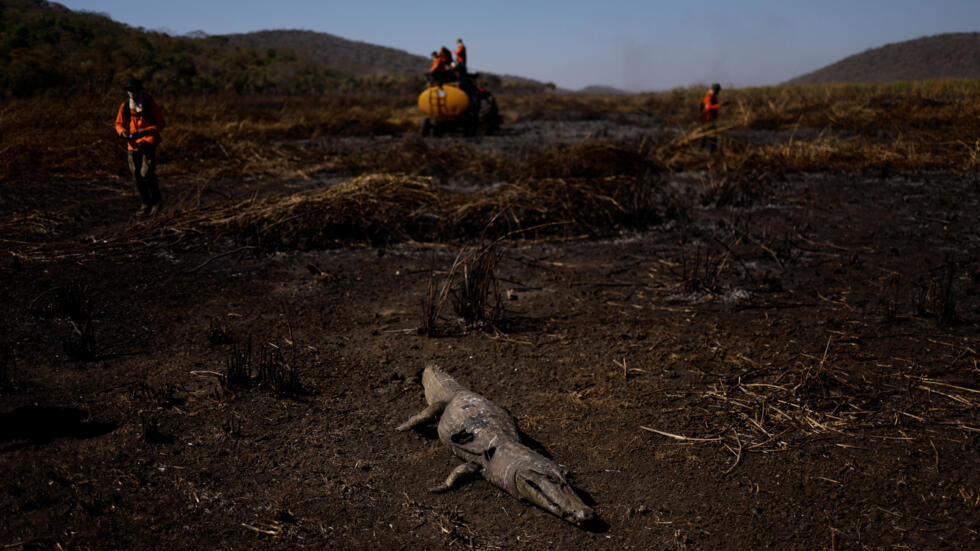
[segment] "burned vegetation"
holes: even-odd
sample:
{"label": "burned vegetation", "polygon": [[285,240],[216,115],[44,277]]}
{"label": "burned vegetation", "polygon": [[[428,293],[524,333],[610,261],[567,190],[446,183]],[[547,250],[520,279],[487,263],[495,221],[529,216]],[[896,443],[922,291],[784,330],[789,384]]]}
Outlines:
{"label": "burned vegetation", "polygon": [[[978,453],[980,264],[980,118],[976,81],[734,90],[713,130],[691,121],[702,89],[630,96],[498,95],[504,125],[495,136],[420,138],[413,98],[391,94],[302,97],[159,97],[169,119],[158,172],[167,202],[162,216],[138,221],[123,152],[110,133],[115,101],[71,97],[65,109],[51,110],[45,100],[11,99],[0,116],[0,231],[2,247],[0,417],[25,422],[0,434],[0,546],[15,548],[298,547],[697,549],[778,547],[796,549],[967,548],[980,546]],[[476,479],[435,497],[426,487],[454,465],[430,431],[398,439],[392,430],[418,407],[420,370],[430,360],[519,415],[517,425],[574,470],[574,489],[605,524],[602,531],[579,530]],[[50,133],[71,125],[75,142],[67,146]],[[718,138],[714,154],[700,144]]]}

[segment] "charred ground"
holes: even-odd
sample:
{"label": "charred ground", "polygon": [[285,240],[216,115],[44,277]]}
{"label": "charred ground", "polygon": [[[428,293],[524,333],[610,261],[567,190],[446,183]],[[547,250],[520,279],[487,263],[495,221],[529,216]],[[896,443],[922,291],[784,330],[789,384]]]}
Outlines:
{"label": "charred ground", "polygon": [[[0,358],[0,546],[34,549],[313,547],[706,549],[727,548],[965,548],[980,545],[977,405],[980,221],[975,94],[969,83],[910,89],[868,88],[779,89],[733,93],[719,156],[698,149],[699,130],[686,126],[695,92],[636,97],[515,97],[505,101],[506,133],[474,142],[459,138],[417,139],[410,103],[399,97],[354,104],[341,98],[238,101],[234,120],[218,120],[209,101],[173,98],[161,177],[168,209],[164,217],[140,222],[108,122],[113,102],[87,102],[74,144],[52,141],[41,102],[10,102],[3,111],[3,334]],[[463,383],[513,411],[522,430],[564,466],[608,527],[581,531],[476,480],[444,496],[426,493],[456,462],[429,432],[398,434],[393,429],[424,403],[416,376],[426,361],[435,361]],[[466,293],[461,274],[478,278]]]}

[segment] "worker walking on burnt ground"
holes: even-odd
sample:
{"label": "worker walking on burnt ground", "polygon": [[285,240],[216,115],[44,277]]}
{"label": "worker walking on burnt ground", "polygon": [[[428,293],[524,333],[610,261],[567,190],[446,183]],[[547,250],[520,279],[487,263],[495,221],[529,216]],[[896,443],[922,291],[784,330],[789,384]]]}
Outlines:
{"label": "worker walking on burnt ground", "polygon": [[162,109],[145,91],[140,79],[130,78],[124,87],[129,98],[120,105],[115,122],[115,127],[119,136],[126,140],[127,146],[128,163],[134,183],[142,203],[138,214],[142,216],[153,216],[159,212],[162,200],[156,173],[156,151],[161,141],[160,132],[165,126]]}
{"label": "worker walking on burnt ground", "polygon": [[433,81],[441,84],[449,81],[453,79],[452,70],[452,53],[444,46],[437,52],[432,52],[432,64],[429,73],[429,78]]}
{"label": "worker walking on burnt ground", "polygon": [[702,140],[702,148],[707,147],[712,153],[716,150],[718,140],[716,130],[716,124],[722,104],[719,97],[721,88],[720,84],[714,83],[707,91],[701,102],[701,120],[703,124],[702,130],[706,135]]}

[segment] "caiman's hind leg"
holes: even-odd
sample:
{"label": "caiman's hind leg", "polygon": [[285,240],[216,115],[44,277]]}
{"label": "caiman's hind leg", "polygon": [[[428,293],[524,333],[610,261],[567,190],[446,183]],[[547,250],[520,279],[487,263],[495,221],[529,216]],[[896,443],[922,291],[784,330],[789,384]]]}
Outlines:
{"label": "caiman's hind leg", "polygon": [[446,406],[446,402],[437,402],[429,405],[420,412],[414,415],[404,423],[395,428],[399,431],[405,431],[427,422],[436,420],[442,413]]}
{"label": "caiman's hind leg", "polygon": [[467,462],[459,465],[452,471],[443,484],[430,488],[431,493],[441,493],[450,490],[457,480],[462,476],[479,472],[481,468],[480,464],[470,463]]}

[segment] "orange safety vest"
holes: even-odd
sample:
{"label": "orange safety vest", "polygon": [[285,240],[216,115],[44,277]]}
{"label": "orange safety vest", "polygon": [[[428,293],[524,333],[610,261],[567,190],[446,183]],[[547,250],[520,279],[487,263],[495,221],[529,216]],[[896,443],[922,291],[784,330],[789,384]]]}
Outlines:
{"label": "orange safety vest", "polygon": [[701,102],[701,121],[712,121],[717,119],[719,110],[722,105],[715,101],[715,96],[713,91],[709,89]]}
{"label": "orange safety vest", "polygon": [[430,72],[434,72],[439,71],[448,70],[451,62],[451,54],[448,54],[448,50],[446,51],[440,51],[434,59],[430,68]]}
{"label": "orange safety vest", "polygon": [[464,43],[459,43],[456,50],[456,59],[458,64],[465,65],[466,61],[466,49]]}
{"label": "orange safety vest", "polygon": [[142,137],[127,140],[128,149],[132,151],[139,150],[141,146],[158,146],[161,142],[160,131],[165,127],[165,123],[162,110],[153,99],[148,96],[144,98],[144,108],[142,112],[138,112],[129,108],[129,100],[124,101],[120,106],[115,122],[116,134],[143,132]]}

